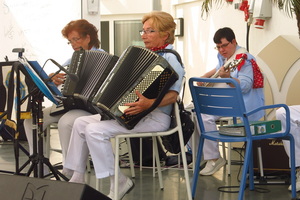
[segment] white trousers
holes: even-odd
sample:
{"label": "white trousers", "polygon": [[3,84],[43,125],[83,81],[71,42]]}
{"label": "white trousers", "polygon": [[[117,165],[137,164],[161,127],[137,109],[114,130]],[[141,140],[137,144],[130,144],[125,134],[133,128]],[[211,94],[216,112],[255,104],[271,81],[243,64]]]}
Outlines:
{"label": "white trousers", "polygon": [[[289,106],[290,112],[290,133],[294,136],[295,144],[295,153],[296,163],[296,167],[299,167],[300,165],[300,105],[297,105],[293,106]],[[282,124],[282,129],[285,130],[286,128],[286,114],[284,109],[282,108],[281,108],[276,111],[276,117],[279,121],[280,119]],[[286,140],[283,140],[284,147],[287,154],[290,158],[290,142]]]}
{"label": "white trousers", "polygon": [[[204,160],[207,160],[216,159],[220,157],[219,147],[219,143],[211,140],[204,140],[203,152]],[[211,115],[201,114],[203,122],[204,122],[205,130],[208,131],[213,131],[217,130],[216,123],[217,120],[221,118],[220,116],[215,116]],[[198,131],[198,134],[195,134],[200,136],[200,129],[196,127],[196,131]],[[199,139],[194,138],[197,140],[195,141],[199,141]],[[196,144],[196,147],[198,147],[198,144]]]}
{"label": "white trousers", "polygon": [[[43,109],[43,129],[45,130],[47,127],[53,123],[58,123],[58,127],[60,142],[62,150],[62,157],[63,155],[62,162],[64,163],[68,148],[72,129],[75,119],[79,117],[84,116],[92,115],[92,114],[86,111],[77,109],[71,110],[67,112],[64,114],[53,116],[50,115],[51,107],[46,107],[48,108]],[[33,146],[32,125],[32,119],[28,119],[24,120],[24,127],[28,141],[30,154],[34,153],[33,152]]]}
{"label": "white trousers", "polygon": [[[219,147],[219,143],[214,141],[208,140],[204,140],[203,153],[202,152],[204,161],[205,160],[208,160],[215,159],[220,157]],[[217,130],[216,123],[215,121],[219,119],[221,117],[217,116],[216,116],[201,114],[206,130],[208,130],[212,131]],[[195,148],[195,153],[197,153],[197,149],[199,144],[200,135],[201,133],[197,118],[195,115],[193,119],[194,120],[195,126],[194,140],[196,141],[194,142]],[[193,145],[193,142],[190,142],[191,146]]]}
{"label": "white trousers", "polygon": [[76,171],[80,173],[84,173],[86,168],[86,164],[89,154],[91,155],[93,162],[97,178],[103,178],[114,175],[114,154],[110,139],[119,134],[141,132],[164,131],[168,129],[170,125],[170,116],[167,115],[158,110],[154,110],[140,121],[132,130],[129,130],[120,125],[116,120],[108,120],[100,121],[100,115],[94,115],[85,117],[81,117],[75,120],[73,128],[69,147],[64,168]]}

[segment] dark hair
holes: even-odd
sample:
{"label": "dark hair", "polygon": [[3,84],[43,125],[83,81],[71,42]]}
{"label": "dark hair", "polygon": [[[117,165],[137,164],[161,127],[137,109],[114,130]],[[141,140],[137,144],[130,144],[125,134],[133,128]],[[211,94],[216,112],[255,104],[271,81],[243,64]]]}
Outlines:
{"label": "dark hair", "polygon": [[67,38],[69,33],[73,31],[77,31],[78,32],[80,36],[85,37],[88,35],[90,36],[89,48],[95,47],[98,48],[100,47],[100,42],[98,36],[98,31],[96,27],[92,24],[88,22],[88,21],[84,19],[79,19],[81,20],[75,20],[68,23],[62,30],[62,35],[66,38]]}
{"label": "dark hair", "polygon": [[227,27],[223,27],[225,28],[222,28],[216,31],[216,32],[213,39],[214,43],[219,44],[221,43],[221,39],[224,38],[228,39],[227,40],[227,41],[232,42],[233,39],[235,39],[235,35],[232,29]]}

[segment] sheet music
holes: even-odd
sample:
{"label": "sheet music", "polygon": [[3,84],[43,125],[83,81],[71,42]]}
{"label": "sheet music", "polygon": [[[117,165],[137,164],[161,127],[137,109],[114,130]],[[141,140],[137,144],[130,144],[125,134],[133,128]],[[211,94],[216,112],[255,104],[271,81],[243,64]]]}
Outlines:
{"label": "sheet music", "polygon": [[[58,97],[53,95],[51,91],[50,91],[48,87],[33,68],[32,67],[24,56],[22,57],[20,57],[19,60],[23,65],[26,70],[29,74],[32,79],[36,85],[47,98],[54,103],[57,104],[61,101]],[[41,71],[43,70],[41,67]],[[56,93],[59,94],[60,92]]]}

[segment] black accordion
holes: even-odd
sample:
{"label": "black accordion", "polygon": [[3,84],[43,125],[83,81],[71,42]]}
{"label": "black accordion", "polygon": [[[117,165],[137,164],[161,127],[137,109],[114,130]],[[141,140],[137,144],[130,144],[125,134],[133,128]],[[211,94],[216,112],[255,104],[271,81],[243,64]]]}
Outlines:
{"label": "black accordion", "polygon": [[79,78],[78,82],[73,81],[67,76],[64,84],[62,93],[65,98],[63,101],[63,105],[66,110],[77,109],[82,109],[94,114],[99,113],[95,109],[92,103],[93,98],[104,81],[110,72],[113,68],[118,59],[118,57],[107,53],[102,51],[92,50],[81,50],[74,52],[68,70],[71,73],[76,74]]}
{"label": "black accordion", "polygon": [[[171,66],[165,59],[154,52],[142,47],[130,46],[125,50],[112,70],[98,91],[93,100],[93,104],[97,106],[103,113],[112,119],[116,119],[119,123],[128,129],[132,129],[139,121],[141,119],[156,108],[160,103],[162,99],[169,89],[178,79],[178,75]],[[135,92],[137,90],[144,96],[151,99],[156,99],[151,108],[136,115],[129,116],[124,114],[124,110],[129,107],[123,105],[127,103],[137,102],[138,98]]]}

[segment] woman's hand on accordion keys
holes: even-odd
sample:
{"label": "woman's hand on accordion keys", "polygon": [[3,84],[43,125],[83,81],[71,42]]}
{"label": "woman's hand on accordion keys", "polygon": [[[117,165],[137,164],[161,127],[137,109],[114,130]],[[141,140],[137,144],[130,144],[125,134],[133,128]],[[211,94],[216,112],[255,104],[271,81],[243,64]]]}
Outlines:
{"label": "woman's hand on accordion keys", "polygon": [[[64,83],[66,74],[64,73],[59,73],[57,74],[51,78],[52,82],[57,86],[58,86]],[[50,77],[54,74],[52,73],[48,75],[50,76],[48,77]]]}
{"label": "woman's hand on accordion keys", "polygon": [[138,91],[135,92],[138,97],[138,101],[131,103],[126,103],[125,106],[129,106],[129,108],[124,111],[126,115],[135,115],[145,110],[146,110],[151,107],[154,101],[154,99],[149,99],[144,96]]}

